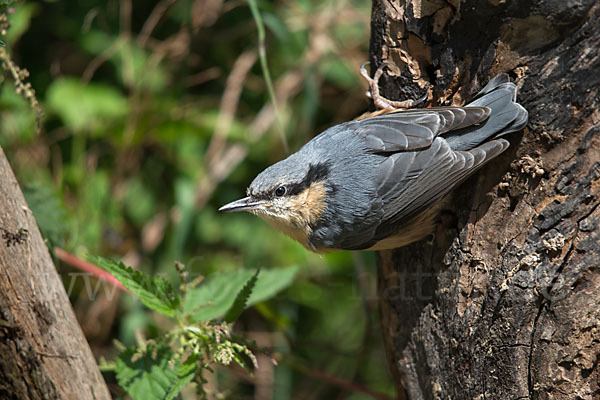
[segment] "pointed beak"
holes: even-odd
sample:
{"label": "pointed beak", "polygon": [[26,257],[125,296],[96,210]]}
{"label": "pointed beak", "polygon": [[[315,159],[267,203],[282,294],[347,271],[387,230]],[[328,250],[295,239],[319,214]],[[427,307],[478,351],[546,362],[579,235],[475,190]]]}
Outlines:
{"label": "pointed beak", "polygon": [[221,207],[218,211],[227,212],[231,212],[248,211],[260,208],[264,205],[264,201],[259,200],[255,200],[250,197],[247,197],[240,199],[225,205]]}

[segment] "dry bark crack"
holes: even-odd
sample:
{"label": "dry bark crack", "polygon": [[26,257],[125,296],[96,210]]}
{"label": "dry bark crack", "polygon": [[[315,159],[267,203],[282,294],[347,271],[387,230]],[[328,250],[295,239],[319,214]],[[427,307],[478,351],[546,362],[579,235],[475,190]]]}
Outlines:
{"label": "dry bark crack", "polygon": [[[390,19],[386,1],[373,2],[371,61],[373,69],[391,57],[396,48],[407,50],[412,39],[424,45],[418,50],[429,57],[417,57],[422,80],[432,83],[430,95],[434,103],[463,103],[496,73],[509,72],[520,88],[519,100],[531,113],[527,132],[511,136],[508,153],[465,184],[456,196],[456,222],[439,231],[433,244],[422,243],[379,255],[380,306],[390,364],[401,393],[413,399],[600,398],[600,373],[597,367],[600,351],[600,151],[600,73],[600,57],[595,49],[600,48],[600,0],[578,0],[577,5],[557,0],[534,0],[513,2],[464,0],[442,32],[434,32],[435,13],[441,12],[437,0],[400,2],[403,14]],[[405,70],[402,75],[382,80],[382,94],[392,98],[418,97],[421,86],[410,79]],[[409,9],[416,4],[437,12],[429,13]],[[389,38],[391,25],[401,36]],[[403,296],[389,295],[400,287]]]}

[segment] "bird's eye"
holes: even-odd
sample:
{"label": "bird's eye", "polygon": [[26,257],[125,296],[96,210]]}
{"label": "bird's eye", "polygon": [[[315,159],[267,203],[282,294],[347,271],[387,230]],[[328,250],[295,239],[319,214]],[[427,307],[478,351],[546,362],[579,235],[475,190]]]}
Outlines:
{"label": "bird's eye", "polygon": [[283,196],[286,192],[286,188],[284,186],[280,186],[275,190],[275,194],[278,198],[279,197]]}

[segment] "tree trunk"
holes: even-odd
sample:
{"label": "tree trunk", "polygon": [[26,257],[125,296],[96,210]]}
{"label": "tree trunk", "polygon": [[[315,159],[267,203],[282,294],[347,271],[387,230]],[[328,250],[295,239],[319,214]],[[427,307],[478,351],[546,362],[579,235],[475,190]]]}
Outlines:
{"label": "tree trunk", "polygon": [[63,286],[33,217],[27,206],[17,182],[0,147],[0,399],[110,399],[110,395],[91,352],[76,319]]}
{"label": "tree trunk", "polygon": [[430,105],[463,104],[494,75],[507,71],[519,87],[519,101],[530,113],[526,132],[510,135],[511,148],[466,182],[454,195],[453,219],[445,216],[434,240],[378,254],[380,303],[388,359],[402,396],[415,399],[600,399],[600,191],[600,1],[596,0],[462,0],[373,0],[371,62],[373,69],[386,60],[400,67],[381,80],[382,93],[392,99],[420,98],[428,89]]}

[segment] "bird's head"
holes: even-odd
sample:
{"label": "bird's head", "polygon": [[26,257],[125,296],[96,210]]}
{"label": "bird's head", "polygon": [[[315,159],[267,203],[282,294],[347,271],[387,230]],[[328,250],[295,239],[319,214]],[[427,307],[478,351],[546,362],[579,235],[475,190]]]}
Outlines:
{"label": "bird's head", "polygon": [[296,240],[309,249],[313,250],[309,243],[309,238],[315,225],[319,222],[327,205],[327,198],[332,190],[327,181],[329,173],[329,168],[327,164],[299,164],[291,157],[269,167],[258,175],[248,188],[246,197],[223,206],[218,210],[227,212],[248,211],[260,217],[276,229],[286,234]]}

